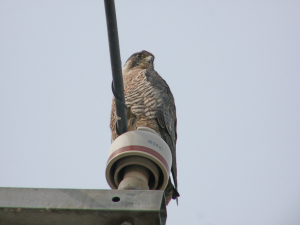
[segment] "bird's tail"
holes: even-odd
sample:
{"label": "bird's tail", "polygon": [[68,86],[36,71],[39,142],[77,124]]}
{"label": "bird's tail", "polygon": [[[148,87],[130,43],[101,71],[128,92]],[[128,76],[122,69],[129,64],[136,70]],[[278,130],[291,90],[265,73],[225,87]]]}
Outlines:
{"label": "bird's tail", "polygon": [[170,177],[168,183],[168,184],[165,190],[166,205],[168,205],[171,200],[172,199],[176,199],[176,202],[178,206],[178,197],[180,196],[177,190],[172,183]]}

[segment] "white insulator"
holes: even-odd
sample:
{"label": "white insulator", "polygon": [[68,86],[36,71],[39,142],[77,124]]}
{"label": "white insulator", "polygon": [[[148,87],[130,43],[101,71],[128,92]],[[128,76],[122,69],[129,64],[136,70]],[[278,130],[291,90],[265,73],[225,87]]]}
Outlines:
{"label": "white insulator", "polygon": [[164,190],[167,186],[172,164],[172,154],[167,144],[153,129],[146,127],[140,127],[136,130],[127,132],[118,137],[112,144],[109,151],[106,169],[106,178],[109,185],[112,189],[117,189],[123,179],[124,171],[129,171],[126,168],[132,167],[133,165],[142,166],[149,175],[145,176],[150,178],[148,184],[150,190]]}

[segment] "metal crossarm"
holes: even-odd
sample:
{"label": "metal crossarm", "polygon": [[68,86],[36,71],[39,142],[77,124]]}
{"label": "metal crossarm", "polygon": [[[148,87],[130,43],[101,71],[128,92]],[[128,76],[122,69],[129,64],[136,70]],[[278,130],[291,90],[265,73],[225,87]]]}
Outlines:
{"label": "metal crossarm", "polygon": [[164,225],[166,220],[166,209],[163,191],[153,191],[125,190],[121,191],[115,190],[63,189],[20,188],[0,188],[0,224],[11,225],[9,224],[28,225],[83,225],[119,225],[123,224],[142,225],[150,225],[157,224]]}

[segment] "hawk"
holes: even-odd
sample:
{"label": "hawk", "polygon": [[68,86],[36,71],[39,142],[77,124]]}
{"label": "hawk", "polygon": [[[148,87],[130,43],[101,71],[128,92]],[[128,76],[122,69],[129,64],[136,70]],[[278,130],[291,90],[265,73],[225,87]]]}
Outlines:
{"label": "hawk", "polygon": [[[135,130],[139,127],[149,127],[156,131],[168,145],[172,153],[172,166],[171,170],[174,182],[174,186],[169,178],[168,184],[165,190],[166,202],[169,203],[172,198],[177,200],[178,195],[177,188],[177,176],[176,155],[177,127],[176,109],[173,96],[169,87],[165,80],[154,70],[154,55],[144,50],[143,51],[132,54],[126,62],[122,70],[124,83],[125,104],[127,105],[127,115],[128,131]],[[111,113],[110,126],[113,142],[118,136],[116,129],[116,116],[114,98],[113,99]]]}

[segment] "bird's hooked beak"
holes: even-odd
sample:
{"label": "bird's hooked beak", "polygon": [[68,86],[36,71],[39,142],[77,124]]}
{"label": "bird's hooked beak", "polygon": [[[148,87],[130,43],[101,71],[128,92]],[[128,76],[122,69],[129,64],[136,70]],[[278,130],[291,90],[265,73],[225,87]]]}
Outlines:
{"label": "bird's hooked beak", "polygon": [[147,62],[152,63],[153,63],[153,56],[149,55],[151,56],[148,56],[145,58]]}

